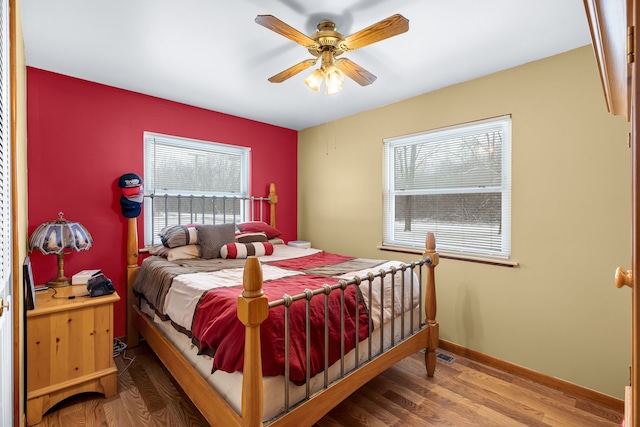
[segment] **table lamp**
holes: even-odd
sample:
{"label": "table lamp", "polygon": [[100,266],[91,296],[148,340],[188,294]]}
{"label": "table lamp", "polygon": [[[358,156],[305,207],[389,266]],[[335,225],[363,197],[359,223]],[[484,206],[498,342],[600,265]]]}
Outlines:
{"label": "table lamp", "polygon": [[56,254],[58,258],[58,273],[56,278],[48,282],[47,285],[53,287],[65,286],[71,284],[71,279],[64,276],[64,253],[66,249],[79,251],[88,250],[92,245],[92,237],[86,228],[81,223],[69,221],[63,218],[63,213],[59,211],[57,220],[41,224],[32,234],[29,241],[29,252],[38,249],[45,255]]}

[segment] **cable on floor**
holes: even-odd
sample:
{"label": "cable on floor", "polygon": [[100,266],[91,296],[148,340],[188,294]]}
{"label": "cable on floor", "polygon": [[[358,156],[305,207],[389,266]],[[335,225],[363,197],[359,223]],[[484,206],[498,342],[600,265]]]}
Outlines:
{"label": "cable on floor", "polygon": [[126,356],[126,350],[127,346],[124,342],[115,337],[113,347],[113,357],[115,358],[122,355],[123,360],[130,361],[122,371],[118,373],[118,377],[127,371],[127,370],[135,360],[136,358],[135,356],[131,358]]}

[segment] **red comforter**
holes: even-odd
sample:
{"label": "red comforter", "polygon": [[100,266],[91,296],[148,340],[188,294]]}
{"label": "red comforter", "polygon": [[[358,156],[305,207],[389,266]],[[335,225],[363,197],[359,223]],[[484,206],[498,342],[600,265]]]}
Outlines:
{"label": "red comforter", "polygon": [[[197,308],[192,329],[194,340],[200,347],[201,352],[215,355],[213,370],[219,369],[227,372],[242,371],[244,359],[244,348],[245,326],[237,319],[237,297],[242,291],[242,286],[210,290],[204,294]],[[261,326],[261,345],[263,376],[284,375],[284,307],[280,306],[269,310],[269,316]],[[306,300],[298,300],[290,308],[290,380],[301,385],[306,380],[306,341],[305,322]],[[356,316],[359,316],[358,341],[368,337],[368,314],[361,295],[358,295],[358,308],[356,312],[356,292],[360,292],[356,285],[350,285],[345,291],[345,331],[344,335],[345,353],[355,348]],[[269,281],[264,284],[263,291],[270,301],[280,299],[284,294],[293,295],[301,293],[306,289],[318,289],[325,283],[334,284],[338,279],[310,274],[302,274]],[[324,370],[324,295],[319,295],[312,298],[310,306],[311,341],[310,376],[314,375]],[[333,291],[329,298],[329,366],[340,358],[340,291]],[[328,254],[301,258],[271,264],[284,268],[306,269],[349,259]]]}

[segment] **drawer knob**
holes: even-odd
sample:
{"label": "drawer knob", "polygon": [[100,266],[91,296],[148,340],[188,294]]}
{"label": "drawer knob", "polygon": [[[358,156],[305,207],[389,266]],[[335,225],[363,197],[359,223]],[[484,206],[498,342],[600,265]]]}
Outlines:
{"label": "drawer knob", "polygon": [[622,288],[620,287],[627,286],[632,287],[633,283],[633,274],[632,270],[625,270],[621,267],[617,267],[615,275],[615,283],[617,288]]}

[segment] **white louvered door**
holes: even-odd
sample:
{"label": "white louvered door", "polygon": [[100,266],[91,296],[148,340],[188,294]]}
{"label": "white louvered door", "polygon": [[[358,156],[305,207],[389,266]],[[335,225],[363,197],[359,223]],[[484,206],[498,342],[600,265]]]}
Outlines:
{"label": "white louvered door", "polygon": [[12,240],[11,171],[10,97],[9,88],[9,0],[0,0],[0,168],[0,308],[1,312],[0,319],[0,426],[13,426],[13,421],[13,312],[12,289]]}

